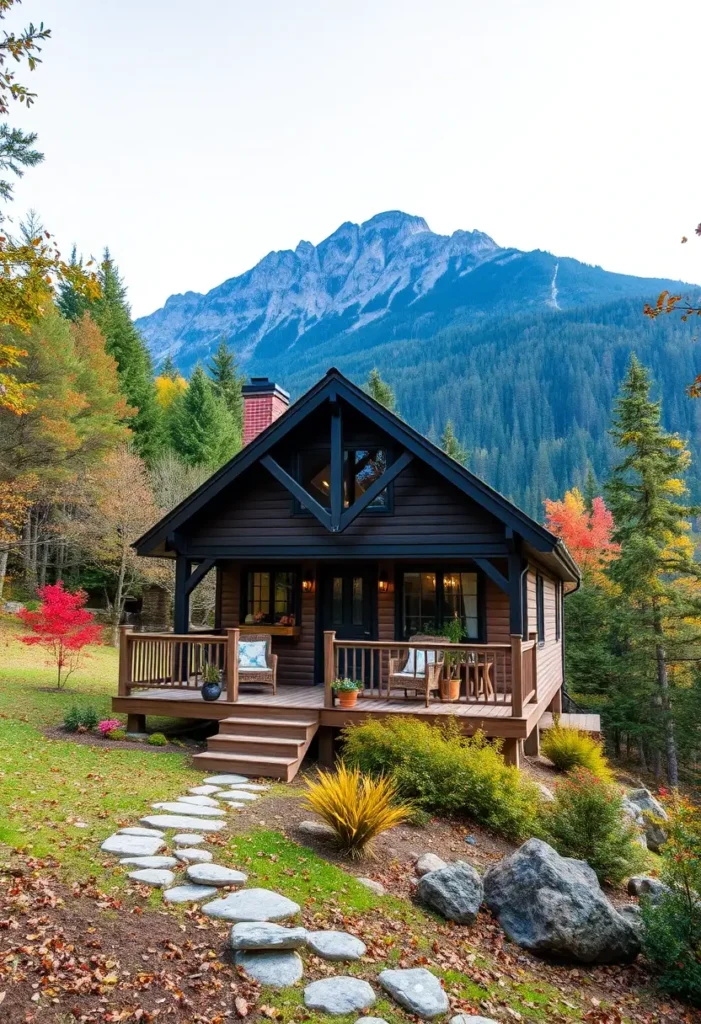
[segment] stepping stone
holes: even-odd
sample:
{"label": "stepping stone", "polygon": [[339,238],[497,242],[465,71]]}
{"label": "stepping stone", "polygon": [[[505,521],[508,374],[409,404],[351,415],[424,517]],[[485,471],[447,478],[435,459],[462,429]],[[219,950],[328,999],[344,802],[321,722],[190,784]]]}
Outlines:
{"label": "stepping stone", "polygon": [[152,837],[114,834],[102,843],[100,848],[102,852],[118,855],[123,857],[134,856],[153,856],[165,847],[165,842],[157,834]]}
{"label": "stepping stone", "polygon": [[211,795],[220,792],[220,787],[211,785],[203,785],[201,786],[193,787],[188,790],[189,793],[195,795]]}
{"label": "stepping stone", "polygon": [[174,851],[176,858],[180,861],[186,863],[207,863],[213,861],[213,855],[210,851],[193,848],[181,847]]}
{"label": "stepping stone", "polygon": [[169,868],[177,866],[177,861],[174,857],[158,855],[154,856],[134,857],[121,859],[119,863],[123,865],[128,865],[140,868]]}
{"label": "stepping stone", "polygon": [[247,802],[253,802],[259,798],[256,793],[251,793],[245,790],[236,790],[229,793],[221,793],[219,799],[229,801],[238,801],[242,803]]}
{"label": "stepping stone", "polygon": [[357,960],[365,954],[366,946],[361,940],[346,932],[330,930],[308,931],[307,938],[307,944],[312,951],[322,958],[332,961],[346,961]]}
{"label": "stepping stone", "polygon": [[164,891],[163,896],[165,901],[171,903],[178,903],[197,902],[215,895],[217,892],[216,888],[194,885],[184,884]]}
{"label": "stepping stone", "polygon": [[175,879],[174,873],[170,870],[150,869],[144,869],[135,871],[129,873],[129,878],[135,881],[155,887],[164,888],[171,885]]}
{"label": "stepping stone", "polygon": [[247,875],[240,871],[217,864],[200,863],[189,866],[186,871],[189,881],[199,885],[216,886],[243,885],[247,880]]}
{"label": "stepping stone", "polygon": [[267,791],[272,787],[269,785],[260,784],[245,782],[231,785],[231,790],[235,791],[244,790],[252,792],[262,792]]}
{"label": "stepping stone", "polygon": [[414,968],[412,969],[386,969],[379,974],[378,979],[380,984],[399,1004],[410,1012],[424,1018],[429,1019],[443,1014],[448,1010],[449,1004],[448,998],[438,978],[425,968]]}
{"label": "stepping stone", "polygon": [[339,976],[322,979],[311,983],[304,990],[304,1003],[307,1008],[319,1010],[334,1015],[343,1015],[366,1009],[374,1005],[376,998],[375,992],[367,982],[361,979],[345,976]]}
{"label": "stepping stone", "polygon": [[291,917],[300,912],[300,906],[286,897],[265,888],[254,888],[239,891],[205,905],[202,909],[207,916],[234,922],[246,921],[250,922],[275,921]]}
{"label": "stepping stone", "polygon": [[178,802],[190,804],[197,806],[221,808],[219,802],[205,795],[200,795],[198,796],[184,796],[178,798]]}
{"label": "stepping stone", "polygon": [[369,1016],[364,1016],[355,1021],[355,1024],[388,1024],[388,1022],[382,1018],[380,1018]]}
{"label": "stepping stone", "polygon": [[306,944],[307,934],[306,929],[299,927],[288,928],[271,922],[239,922],[232,927],[230,935],[230,945],[235,950],[296,949]]}
{"label": "stepping stone", "polygon": [[356,881],[377,895],[386,895],[386,888],[381,883],[366,877],[356,877]]}
{"label": "stepping stone", "polygon": [[229,809],[243,809],[248,805],[242,802],[235,801],[233,798],[229,800],[223,796],[222,799],[227,800],[227,804]]}
{"label": "stepping stone", "polygon": [[164,838],[164,833],[158,830],[140,827],[136,826],[119,829],[117,833],[119,835],[126,835]]}
{"label": "stepping stone", "polygon": [[206,841],[206,837],[198,834],[188,833],[182,833],[180,834],[176,834],[172,839],[172,841],[175,845],[193,847],[201,844]]}
{"label": "stepping stone", "polygon": [[214,818],[226,816],[226,811],[217,807],[203,807],[198,805],[176,802],[161,802],[151,805],[153,810],[161,810],[177,814],[193,815],[197,817],[209,817]]}
{"label": "stepping stone", "polygon": [[459,1014],[450,1019],[449,1024],[498,1024],[500,1023],[491,1018],[486,1018],[482,1016]]}
{"label": "stepping stone", "polygon": [[[225,827],[225,822],[212,820],[200,819],[184,815],[167,814],[163,815],[148,815],[141,819],[142,823],[154,825],[166,829],[197,829],[201,831],[219,831]],[[159,844],[159,849],[165,844]]]}
{"label": "stepping stone", "polygon": [[210,785],[228,785],[246,782],[248,781],[247,777],[236,774],[224,774],[205,778],[203,783]]}
{"label": "stepping stone", "polygon": [[250,977],[261,984],[279,988],[291,986],[301,979],[303,972],[303,964],[298,954],[293,950],[285,950],[263,951],[255,950],[251,951],[238,951],[235,955],[235,965],[242,967]]}

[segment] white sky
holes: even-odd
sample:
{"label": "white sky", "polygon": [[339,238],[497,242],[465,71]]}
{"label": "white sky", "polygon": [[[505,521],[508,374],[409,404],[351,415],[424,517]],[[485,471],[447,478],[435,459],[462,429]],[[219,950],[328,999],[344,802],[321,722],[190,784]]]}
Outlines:
{"label": "white sky", "polygon": [[135,316],[151,312],[177,291],[204,291],[246,270],[272,249],[292,248],[303,238],[317,243],[345,220],[360,221],[389,208],[424,216],[434,231],[480,228],[502,245],[545,249],[627,273],[701,280],[701,244],[692,233],[701,216],[697,117],[701,4],[696,0],[435,0],[26,0],[5,26],[43,21],[53,29],[42,67],[29,79],[39,98],[29,112],[14,110],[11,122],[37,131],[46,160],[17,186],[16,215],[33,206],[67,252],[74,240],[84,253],[97,255],[108,244],[126,280]]}

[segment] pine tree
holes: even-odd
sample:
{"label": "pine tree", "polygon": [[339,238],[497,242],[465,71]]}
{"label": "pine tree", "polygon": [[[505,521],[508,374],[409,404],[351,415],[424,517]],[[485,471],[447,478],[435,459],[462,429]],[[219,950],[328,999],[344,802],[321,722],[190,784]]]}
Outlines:
{"label": "pine tree", "polygon": [[593,503],[598,494],[596,480],[590,463],[588,469],[584,487],[583,495],[586,511],[591,515],[593,511]]}
{"label": "pine tree", "polygon": [[449,418],[446,423],[440,442],[440,446],[444,452],[461,464],[466,465],[468,457],[468,451],[460,442],[457,437],[454,430],[452,421]]}
{"label": "pine tree", "polygon": [[173,381],[177,381],[181,376],[170,353],[168,353],[161,367],[158,375]]}
{"label": "pine tree", "polygon": [[[62,315],[67,319],[73,322],[77,322],[88,311],[91,304],[89,299],[83,292],[79,291],[71,279],[61,281],[59,288],[56,303]],[[77,255],[77,247],[73,245],[69,267],[81,270],[83,269],[83,259]]]}
{"label": "pine tree", "polygon": [[170,415],[170,430],[173,449],[184,462],[192,466],[202,465],[215,469],[237,452],[237,440],[235,426],[231,415],[223,400],[216,395],[213,385],[199,364],[193,373],[186,391],[172,403]]}
{"label": "pine tree", "polygon": [[224,338],[222,338],[208,368],[215,392],[223,401],[231,414],[238,440],[237,451],[241,448],[243,431],[243,402],[242,387],[245,380],[244,375],[239,374],[234,353],[228,346]]}
{"label": "pine tree", "polygon": [[396,412],[396,398],[393,390],[391,386],[383,380],[377,368],[373,368],[369,374],[364,389],[372,398],[391,412]]}
{"label": "pine tree", "polygon": [[637,686],[640,698],[653,693],[651,714],[664,747],[669,785],[678,785],[678,756],[675,736],[673,684],[683,676],[687,663],[698,661],[701,635],[697,619],[701,616],[701,567],[694,559],[694,546],[690,534],[690,518],[700,511],[679,501],[687,492],[683,478],[691,459],[685,441],[676,434],[667,433],[661,425],[661,404],[650,400],[650,375],[633,354],[616,406],[611,434],[623,460],[614,468],[607,490],[608,502],[615,521],[614,541],[620,544],[620,556],[607,567],[607,574],[619,589],[622,624],[629,668],[625,684]]}
{"label": "pine tree", "polygon": [[130,420],[129,425],[134,434],[134,443],[139,454],[150,464],[164,448],[165,439],[161,411],[157,402],[151,358],[143,340],[133,324],[126,298],[126,290],[108,250],[105,250],[104,260],[100,271],[101,296],[90,305],[90,312],[105,338],[107,351],[116,360],[121,388],[129,406],[137,410]]}

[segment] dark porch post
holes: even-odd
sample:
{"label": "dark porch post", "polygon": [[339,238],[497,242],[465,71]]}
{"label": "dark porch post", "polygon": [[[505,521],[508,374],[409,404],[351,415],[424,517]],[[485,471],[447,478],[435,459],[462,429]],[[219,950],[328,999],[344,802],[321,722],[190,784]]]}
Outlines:
{"label": "dark porch post", "polygon": [[519,634],[523,639],[527,639],[527,625],[526,603],[525,599],[527,562],[519,553],[513,553],[508,556],[509,591],[510,631],[511,636]]}
{"label": "dark porch post", "polygon": [[174,602],[174,618],[173,622],[175,634],[187,634],[189,627],[189,596],[187,585],[191,570],[191,561],[185,556],[179,553],[176,557],[175,589]]}

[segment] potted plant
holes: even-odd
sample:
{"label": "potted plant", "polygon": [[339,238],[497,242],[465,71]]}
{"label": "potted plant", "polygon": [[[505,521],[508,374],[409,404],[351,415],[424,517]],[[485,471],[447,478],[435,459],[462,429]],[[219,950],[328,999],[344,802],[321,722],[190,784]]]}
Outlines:
{"label": "potted plant", "polygon": [[220,696],[222,691],[221,680],[221,670],[213,663],[209,662],[205,664],[203,672],[203,684],[201,690],[202,698],[206,701],[216,701]]}
{"label": "potted plant", "polygon": [[338,696],[340,707],[345,708],[353,707],[357,704],[358,691],[363,688],[363,683],[357,680],[353,680],[349,678],[336,678],[331,684],[331,688]]}
{"label": "potted plant", "polygon": [[[454,702],[460,699],[461,677],[460,667],[466,662],[466,652],[462,650],[453,651],[448,650],[444,651],[444,671],[441,677],[440,686],[441,700],[445,702]],[[464,632],[462,624],[458,618],[454,618],[443,627],[443,635],[453,644],[460,644],[464,638]]]}

